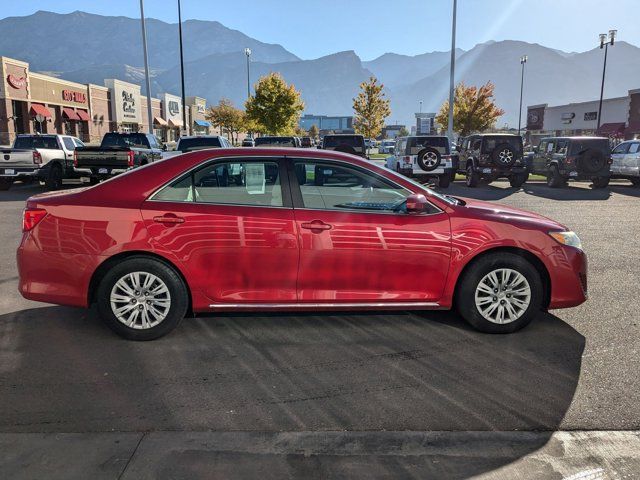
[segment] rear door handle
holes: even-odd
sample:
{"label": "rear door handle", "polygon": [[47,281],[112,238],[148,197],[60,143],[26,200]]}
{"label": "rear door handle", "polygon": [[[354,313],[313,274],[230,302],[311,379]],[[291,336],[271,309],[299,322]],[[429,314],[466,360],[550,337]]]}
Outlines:
{"label": "rear door handle", "polygon": [[153,217],[153,221],[157,223],[170,224],[180,224],[185,222],[185,218],[179,217],[174,214],[165,214],[165,215]]}
{"label": "rear door handle", "polygon": [[318,232],[326,230],[331,230],[332,226],[333,225],[327,224],[319,220],[314,220],[311,222],[306,222],[301,224],[301,227],[307,229]]}

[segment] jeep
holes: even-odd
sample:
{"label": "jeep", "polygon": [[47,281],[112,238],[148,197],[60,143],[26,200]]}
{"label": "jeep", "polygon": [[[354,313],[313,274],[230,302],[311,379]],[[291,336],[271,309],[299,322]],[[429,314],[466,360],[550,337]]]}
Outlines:
{"label": "jeep", "polygon": [[466,174],[466,186],[471,187],[477,187],[481,181],[490,182],[502,177],[508,179],[512,187],[518,188],[528,180],[528,172],[523,159],[523,144],[522,139],[519,135],[503,134],[474,134],[464,138],[459,148],[459,172]]}
{"label": "jeep", "polygon": [[413,177],[419,180],[425,180],[436,179],[438,187],[447,188],[454,178],[457,167],[456,158],[451,153],[449,139],[444,136],[426,136],[410,136],[397,138],[393,155],[386,158],[386,166],[390,169],[409,177]]}

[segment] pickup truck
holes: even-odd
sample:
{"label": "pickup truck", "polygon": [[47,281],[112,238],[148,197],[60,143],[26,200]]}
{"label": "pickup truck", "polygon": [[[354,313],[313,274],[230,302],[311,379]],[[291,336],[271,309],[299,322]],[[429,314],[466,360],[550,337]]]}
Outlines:
{"label": "pickup truck", "polygon": [[15,180],[28,181],[43,181],[48,189],[53,190],[61,188],[64,179],[77,178],[73,166],[73,159],[75,148],[85,146],[78,138],[66,135],[39,135],[21,134],[16,137],[12,149],[0,148],[0,190],[8,190]]}
{"label": "pickup truck", "polygon": [[105,134],[99,147],[92,147],[86,146],[77,148],[74,153],[74,170],[82,179],[87,178],[93,183],[116,175],[145,164],[153,162],[162,158],[162,150],[158,141],[154,135],[146,133],[123,133],[111,132]]}
{"label": "pickup truck", "polygon": [[207,135],[202,135],[200,136],[188,136],[180,137],[177,143],[175,150],[163,152],[162,157],[167,158],[194,151],[211,148],[230,148],[232,146],[227,139],[221,136]]}

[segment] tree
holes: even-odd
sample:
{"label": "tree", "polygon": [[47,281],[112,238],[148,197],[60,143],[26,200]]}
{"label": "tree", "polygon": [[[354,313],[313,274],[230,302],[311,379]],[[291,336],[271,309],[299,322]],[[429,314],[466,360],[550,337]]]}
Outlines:
{"label": "tree", "polygon": [[406,127],[402,126],[398,132],[398,136],[401,137],[408,136],[409,134],[409,132]]}
{"label": "tree", "polygon": [[255,94],[245,102],[248,118],[263,126],[265,131],[271,134],[291,134],[297,125],[300,115],[304,108],[304,104],[298,91],[293,84],[288,85],[279,73],[272,73],[268,75],[261,77],[255,86]]}
{"label": "tree", "polygon": [[317,125],[313,124],[309,129],[309,136],[314,139],[319,137],[319,127],[318,129]]}
{"label": "tree", "polygon": [[307,131],[303,128],[299,126],[296,126],[294,130],[294,133],[296,136],[303,137],[309,136],[309,132]]}
{"label": "tree", "polygon": [[391,112],[389,105],[390,101],[386,98],[383,92],[384,84],[377,84],[377,79],[372,76],[369,80],[360,84],[360,91],[357,97],[353,99],[353,107],[355,114],[353,125],[356,132],[361,134],[368,138],[375,138],[380,135],[383,127],[385,118],[389,116]]}
{"label": "tree", "polygon": [[[473,132],[481,132],[494,127],[499,117],[505,113],[495,104],[494,97],[494,83],[488,82],[479,88],[474,86],[468,87],[461,81],[455,88],[454,112],[453,130],[461,136],[466,136]],[[447,99],[442,105],[436,118],[436,122],[444,126],[448,125],[448,117],[449,103]]]}
{"label": "tree", "polygon": [[246,122],[245,117],[245,112],[234,107],[231,101],[223,98],[219,101],[218,105],[210,107],[209,112],[207,112],[206,117],[212,124],[215,127],[220,128],[221,132],[229,135],[231,141],[234,142],[234,133],[236,142],[237,140],[237,134],[241,131],[243,131]]}

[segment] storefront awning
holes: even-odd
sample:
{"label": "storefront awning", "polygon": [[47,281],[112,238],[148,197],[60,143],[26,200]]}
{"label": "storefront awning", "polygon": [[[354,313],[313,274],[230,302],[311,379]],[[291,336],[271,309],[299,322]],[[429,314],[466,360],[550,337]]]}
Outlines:
{"label": "storefront awning", "polygon": [[175,128],[181,128],[182,126],[182,122],[179,121],[175,122],[171,119],[169,119],[168,123],[170,127]]}
{"label": "storefront awning", "polygon": [[623,135],[625,128],[625,122],[617,122],[615,123],[606,123],[601,125],[597,132],[598,135],[607,136],[614,136]]}
{"label": "storefront awning", "polygon": [[62,111],[63,117],[64,117],[69,120],[78,121],[81,119],[73,108],[63,107],[63,113]]}
{"label": "storefront awning", "polygon": [[209,122],[205,120],[199,120],[197,119],[193,122],[197,125],[203,127],[209,127],[211,126],[210,122]]}
{"label": "storefront awning", "polygon": [[78,116],[81,121],[89,121],[90,119],[88,112],[85,110],[78,109],[76,112]]}
{"label": "storefront awning", "polygon": [[49,118],[52,116],[51,113],[44,105],[36,103],[31,103],[30,113],[32,116],[41,115],[47,118]]}
{"label": "storefront awning", "polygon": [[166,126],[169,124],[163,118],[159,117],[154,117],[154,124],[161,126]]}

